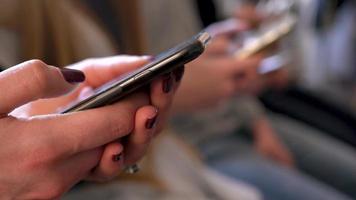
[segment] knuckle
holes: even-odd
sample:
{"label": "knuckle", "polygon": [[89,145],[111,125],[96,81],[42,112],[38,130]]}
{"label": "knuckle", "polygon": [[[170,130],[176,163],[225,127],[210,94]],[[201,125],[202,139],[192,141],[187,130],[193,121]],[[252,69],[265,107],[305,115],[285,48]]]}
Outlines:
{"label": "knuckle", "polygon": [[27,61],[27,64],[30,66],[46,66],[46,64],[42,61],[38,59],[35,59]]}
{"label": "knuckle", "polygon": [[33,81],[32,86],[36,91],[40,93],[46,89],[47,85],[46,82],[47,84],[47,65],[41,61],[39,60],[31,60],[33,61],[29,61],[29,65],[28,65],[32,75],[33,75]]}

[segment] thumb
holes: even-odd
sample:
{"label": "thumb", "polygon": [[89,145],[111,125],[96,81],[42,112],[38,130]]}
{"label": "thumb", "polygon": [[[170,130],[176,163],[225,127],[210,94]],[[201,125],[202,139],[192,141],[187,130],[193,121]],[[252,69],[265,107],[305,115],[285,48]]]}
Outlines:
{"label": "thumb", "polygon": [[0,89],[1,93],[0,98],[0,114],[7,114],[16,108],[29,102],[42,98],[49,98],[65,94],[74,89],[76,83],[81,82],[85,80],[85,75],[81,71],[69,69],[59,69],[53,66],[49,66],[41,61],[37,60],[32,60],[20,64],[10,69],[0,73]]}
{"label": "thumb", "polygon": [[133,56],[121,55],[117,56],[102,58],[94,58],[83,61],[70,66],[68,67],[78,69],[85,71],[86,77],[87,77],[86,84],[94,88],[101,86],[109,81],[118,77],[126,74],[142,66],[153,58],[149,56]]}

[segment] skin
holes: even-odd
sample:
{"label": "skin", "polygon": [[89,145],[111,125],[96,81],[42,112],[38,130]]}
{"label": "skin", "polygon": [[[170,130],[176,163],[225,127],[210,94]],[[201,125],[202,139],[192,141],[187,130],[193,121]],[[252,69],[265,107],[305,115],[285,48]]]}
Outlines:
{"label": "skin", "polygon": [[266,118],[263,117],[253,122],[253,130],[255,141],[254,145],[255,145],[256,150],[262,154],[263,155],[284,165],[288,167],[293,168],[295,163],[294,162],[293,157],[291,153],[288,149],[278,138],[270,124]]}
{"label": "skin", "polygon": [[[135,93],[115,104],[85,111],[67,114],[48,114],[57,112],[57,108],[77,99],[87,88],[95,88],[117,76],[140,66],[147,62],[147,57],[133,57],[119,56],[110,58],[87,60],[69,67],[83,70],[86,75],[86,81],[79,85],[71,84],[65,81],[59,69],[48,65],[38,60],[28,61],[0,74],[0,89],[4,95],[0,95],[0,111],[1,115],[0,122],[1,145],[0,156],[0,195],[1,199],[54,199],[58,198],[75,184],[83,179],[101,181],[109,180],[117,175],[125,166],[137,162],[144,154],[152,138],[158,133],[165,122],[172,99],[178,84],[173,82],[172,90],[168,93],[162,92],[162,79],[156,80],[152,83],[150,93],[143,92]],[[146,121],[158,115],[156,126],[150,129],[146,128]],[[121,159],[115,162],[111,157],[121,153]],[[118,142],[125,136],[125,143]]]}
{"label": "skin", "polygon": [[[264,52],[248,58],[244,60],[238,60],[227,53],[233,35],[245,29],[246,25],[242,28],[221,28],[222,26],[231,25],[224,22],[221,24],[217,23],[207,29],[213,29],[215,37],[204,54],[198,59],[187,65],[186,74],[174,100],[173,110],[177,113],[188,113],[206,109],[223,103],[231,97],[235,95],[257,95],[267,87],[276,85],[280,86],[285,84],[284,79],[280,80],[281,75],[286,76],[285,71],[278,71],[265,75],[260,75],[257,71],[261,60],[271,52]],[[262,116],[251,123],[255,144],[256,150],[263,155],[284,165],[292,167],[294,163],[292,155],[279,139],[270,125],[266,117]],[[235,33],[230,32],[234,29]],[[248,22],[243,24],[250,24]]]}
{"label": "skin", "polygon": [[[256,57],[256,58],[241,61],[229,56],[218,56],[216,57],[208,55],[203,55],[205,56],[200,58],[187,65],[185,77],[183,78],[181,87],[177,92],[176,98],[174,100],[174,111],[178,113],[181,112],[193,112],[201,110],[221,104],[240,91],[245,90],[250,78],[254,80],[254,77],[246,77],[251,74],[246,74],[245,68],[253,68],[258,65],[260,59]],[[191,98],[186,98],[188,96]]]}

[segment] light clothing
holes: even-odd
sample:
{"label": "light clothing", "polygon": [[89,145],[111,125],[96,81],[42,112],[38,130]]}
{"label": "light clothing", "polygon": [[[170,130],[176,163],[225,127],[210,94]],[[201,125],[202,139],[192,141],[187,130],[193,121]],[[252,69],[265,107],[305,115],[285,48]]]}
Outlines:
{"label": "light clothing", "polygon": [[195,200],[258,200],[262,199],[260,193],[252,187],[246,184],[227,177],[206,167],[184,143],[168,132],[164,132],[160,138],[152,146],[153,148],[150,152],[147,159],[148,164],[142,163],[143,170],[150,168],[150,177],[157,179],[164,188],[157,187],[153,184],[146,183],[137,181],[127,180],[116,181],[109,184],[101,185],[91,185],[73,190],[72,192],[66,195],[63,199],[67,200],[76,199],[96,199],[117,200],[122,199],[139,200],[143,199],[148,200],[180,199]]}

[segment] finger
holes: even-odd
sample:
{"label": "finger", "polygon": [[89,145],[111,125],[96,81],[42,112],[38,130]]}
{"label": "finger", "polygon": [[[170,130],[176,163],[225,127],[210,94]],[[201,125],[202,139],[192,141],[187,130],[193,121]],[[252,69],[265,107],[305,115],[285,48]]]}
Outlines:
{"label": "finger", "polygon": [[263,58],[263,56],[261,55],[255,55],[257,56],[250,57],[246,59],[235,59],[235,63],[237,66],[241,66],[241,68],[247,69],[251,69],[251,68],[255,70],[256,72],[257,70],[257,69],[260,65]]}
{"label": "finger", "polygon": [[171,75],[173,74],[171,73],[164,75],[161,79],[158,79],[152,82],[151,89],[151,104],[155,107],[157,108],[160,113],[159,118],[158,116],[157,132],[160,132],[165,124],[167,118],[169,114],[170,109],[169,109],[172,103],[174,94],[177,87],[177,83],[175,80],[175,76]]}
{"label": "finger", "polygon": [[126,142],[124,154],[125,154],[125,166],[129,166],[137,162],[144,155],[153,136],[158,116],[158,112],[156,108],[151,106],[146,106],[139,109],[136,114],[135,121],[135,127],[133,132],[129,136]]}
{"label": "finger", "polygon": [[123,75],[128,72],[133,70],[138,67],[144,64],[149,60],[150,56],[144,56],[140,57],[136,56],[117,56],[113,57],[92,59],[88,59],[84,61],[68,66],[73,69],[79,69],[83,70],[87,77],[86,82],[79,87],[73,92],[69,95],[66,95],[58,98],[52,99],[46,99],[37,101],[26,108],[29,108],[26,113],[31,116],[43,114],[54,113],[64,110],[63,105],[68,105],[69,103],[73,103],[93,93],[95,88],[96,88],[120,75]]}
{"label": "finger", "polygon": [[151,85],[151,101],[152,105],[156,106],[159,110],[167,108],[172,97],[175,84],[174,78],[171,73],[164,75],[162,78],[154,80]]}
{"label": "finger", "polygon": [[75,83],[84,81],[85,77],[83,73],[77,70],[61,70],[52,66],[49,66],[42,62],[37,60],[34,60],[25,62],[5,71],[0,74],[0,86],[2,94],[0,97],[0,114],[7,114],[17,107],[40,98],[46,98],[58,96],[66,93],[73,89],[75,85]]}
{"label": "finger", "polygon": [[130,96],[127,98],[115,104],[95,109],[67,114],[43,116],[37,116],[23,122],[22,123],[26,128],[39,131],[46,134],[38,134],[38,140],[43,140],[42,144],[49,144],[53,150],[59,154],[72,154],[101,146],[124,136],[132,132],[134,125],[134,119],[136,111],[141,107],[149,104],[147,94],[139,93]]}
{"label": "finger", "polygon": [[105,146],[105,148],[100,161],[98,165],[86,179],[92,181],[108,181],[120,174],[124,167],[123,148],[123,147],[119,142],[115,141]]}
{"label": "finger", "polygon": [[133,56],[119,55],[121,56],[109,57],[105,58],[89,59],[84,61],[73,65],[68,67],[79,69],[85,71],[87,78],[87,84],[95,88],[100,86],[117,77],[117,76],[125,74],[129,72],[142,66],[153,58],[150,56]]}
{"label": "finger", "polygon": [[183,78],[185,71],[185,67],[184,65],[179,67],[173,71],[174,79],[176,83],[174,86],[175,91],[177,90],[179,86],[181,81]]}
{"label": "finger", "polygon": [[19,117],[23,116],[25,114],[26,117],[38,115],[43,115],[53,113],[59,113],[67,108],[68,108],[69,101],[72,105],[73,104],[80,101],[85,99],[93,94],[94,94],[94,90],[90,87],[88,86],[84,86],[80,91],[80,92],[78,96],[74,101],[71,96],[75,93],[71,93],[71,95],[66,95],[58,98],[42,99],[29,103],[31,104],[27,104],[24,106],[20,107],[20,111],[18,109],[14,110],[19,112],[12,112],[11,115]]}

